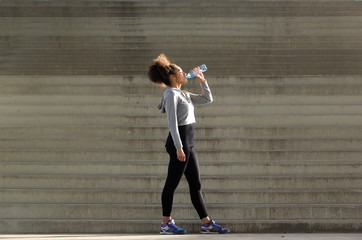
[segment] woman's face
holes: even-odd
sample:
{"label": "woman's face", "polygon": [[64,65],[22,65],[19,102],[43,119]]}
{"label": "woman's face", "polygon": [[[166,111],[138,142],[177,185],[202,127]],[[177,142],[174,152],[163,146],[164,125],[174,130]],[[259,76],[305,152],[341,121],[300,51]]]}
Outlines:
{"label": "woman's face", "polygon": [[176,69],[174,76],[175,76],[175,83],[179,85],[182,84],[186,84],[187,82],[186,75],[181,68],[177,66]]}

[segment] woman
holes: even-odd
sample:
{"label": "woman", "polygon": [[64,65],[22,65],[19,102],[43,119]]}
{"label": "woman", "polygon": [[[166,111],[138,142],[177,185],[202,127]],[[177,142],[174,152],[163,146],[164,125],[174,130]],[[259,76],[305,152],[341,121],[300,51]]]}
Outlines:
{"label": "woman", "polygon": [[227,233],[230,229],[223,228],[218,225],[208,217],[201,192],[201,187],[198,163],[194,149],[193,139],[195,118],[194,111],[194,105],[212,103],[212,95],[207,83],[202,73],[197,75],[202,91],[201,95],[192,94],[181,90],[181,85],[187,83],[186,75],[179,66],[170,62],[164,53],[155,58],[149,69],[148,75],[151,81],[159,85],[167,88],[164,93],[162,100],[158,108],[162,113],[166,113],[168,121],[169,133],[165,146],[170,158],[167,177],[162,194],[163,223],[161,225],[161,229],[160,234],[185,234],[186,231],[176,226],[174,221],[171,216],[174,192],[178,185],[184,173],[189,185],[191,200],[202,222],[201,229],[201,233]]}

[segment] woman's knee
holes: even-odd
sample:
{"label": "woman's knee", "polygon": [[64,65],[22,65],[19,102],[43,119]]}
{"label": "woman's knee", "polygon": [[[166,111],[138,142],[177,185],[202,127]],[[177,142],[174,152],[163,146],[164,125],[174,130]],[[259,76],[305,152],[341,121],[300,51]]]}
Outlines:
{"label": "woman's knee", "polygon": [[189,185],[190,191],[200,191],[201,189],[201,182],[199,181],[191,181],[193,182],[189,182]]}
{"label": "woman's knee", "polygon": [[166,181],[165,186],[164,184],[163,192],[174,192],[176,189],[178,185],[178,182],[176,181]]}

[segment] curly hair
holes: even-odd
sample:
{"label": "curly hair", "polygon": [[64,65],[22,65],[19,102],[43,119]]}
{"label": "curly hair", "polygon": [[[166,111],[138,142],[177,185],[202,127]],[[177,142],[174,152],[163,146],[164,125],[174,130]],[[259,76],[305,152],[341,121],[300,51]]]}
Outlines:
{"label": "curly hair", "polygon": [[177,73],[175,71],[177,66],[175,64],[171,63],[169,59],[167,58],[165,54],[160,54],[159,56],[154,59],[153,58],[153,62],[149,67],[148,72],[148,76],[151,81],[156,84],[164,87],[171,86],[170,77],[170,75]]}

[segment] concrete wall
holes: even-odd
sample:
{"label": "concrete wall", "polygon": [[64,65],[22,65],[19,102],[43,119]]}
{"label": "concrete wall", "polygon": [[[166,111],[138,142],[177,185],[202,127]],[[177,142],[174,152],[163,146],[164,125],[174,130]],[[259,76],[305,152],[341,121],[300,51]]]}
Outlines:
{"label": "concrete wall", "polygon": [[[362,153],[362,82],[361,78],[362,42],[362,2],[356,1],[98,1],[41,1],[1,0],[0,8],[0,233],[22,233],[83,232],[87,233],[158,232],[161,219],[160,193],[165,179],[168,159],[163,147],[168,132],[166,118],[156,109],[163,91],[150,83],[146,76],[147,67],[160,52],[165,53],[185,70],[204,63],[210,68],[206,73],[215,101],[209,106],[197,108],[196,145],[202,176],[204,197],[211,217],[234,232],[340,232],[362,230]],[[179,225],[191,232],[200,231],[197,215],[190,203],[186,182],[182,181],[176,193],[173,216]],[[192,79],[185,89],[198,93],[198,84]]]}

